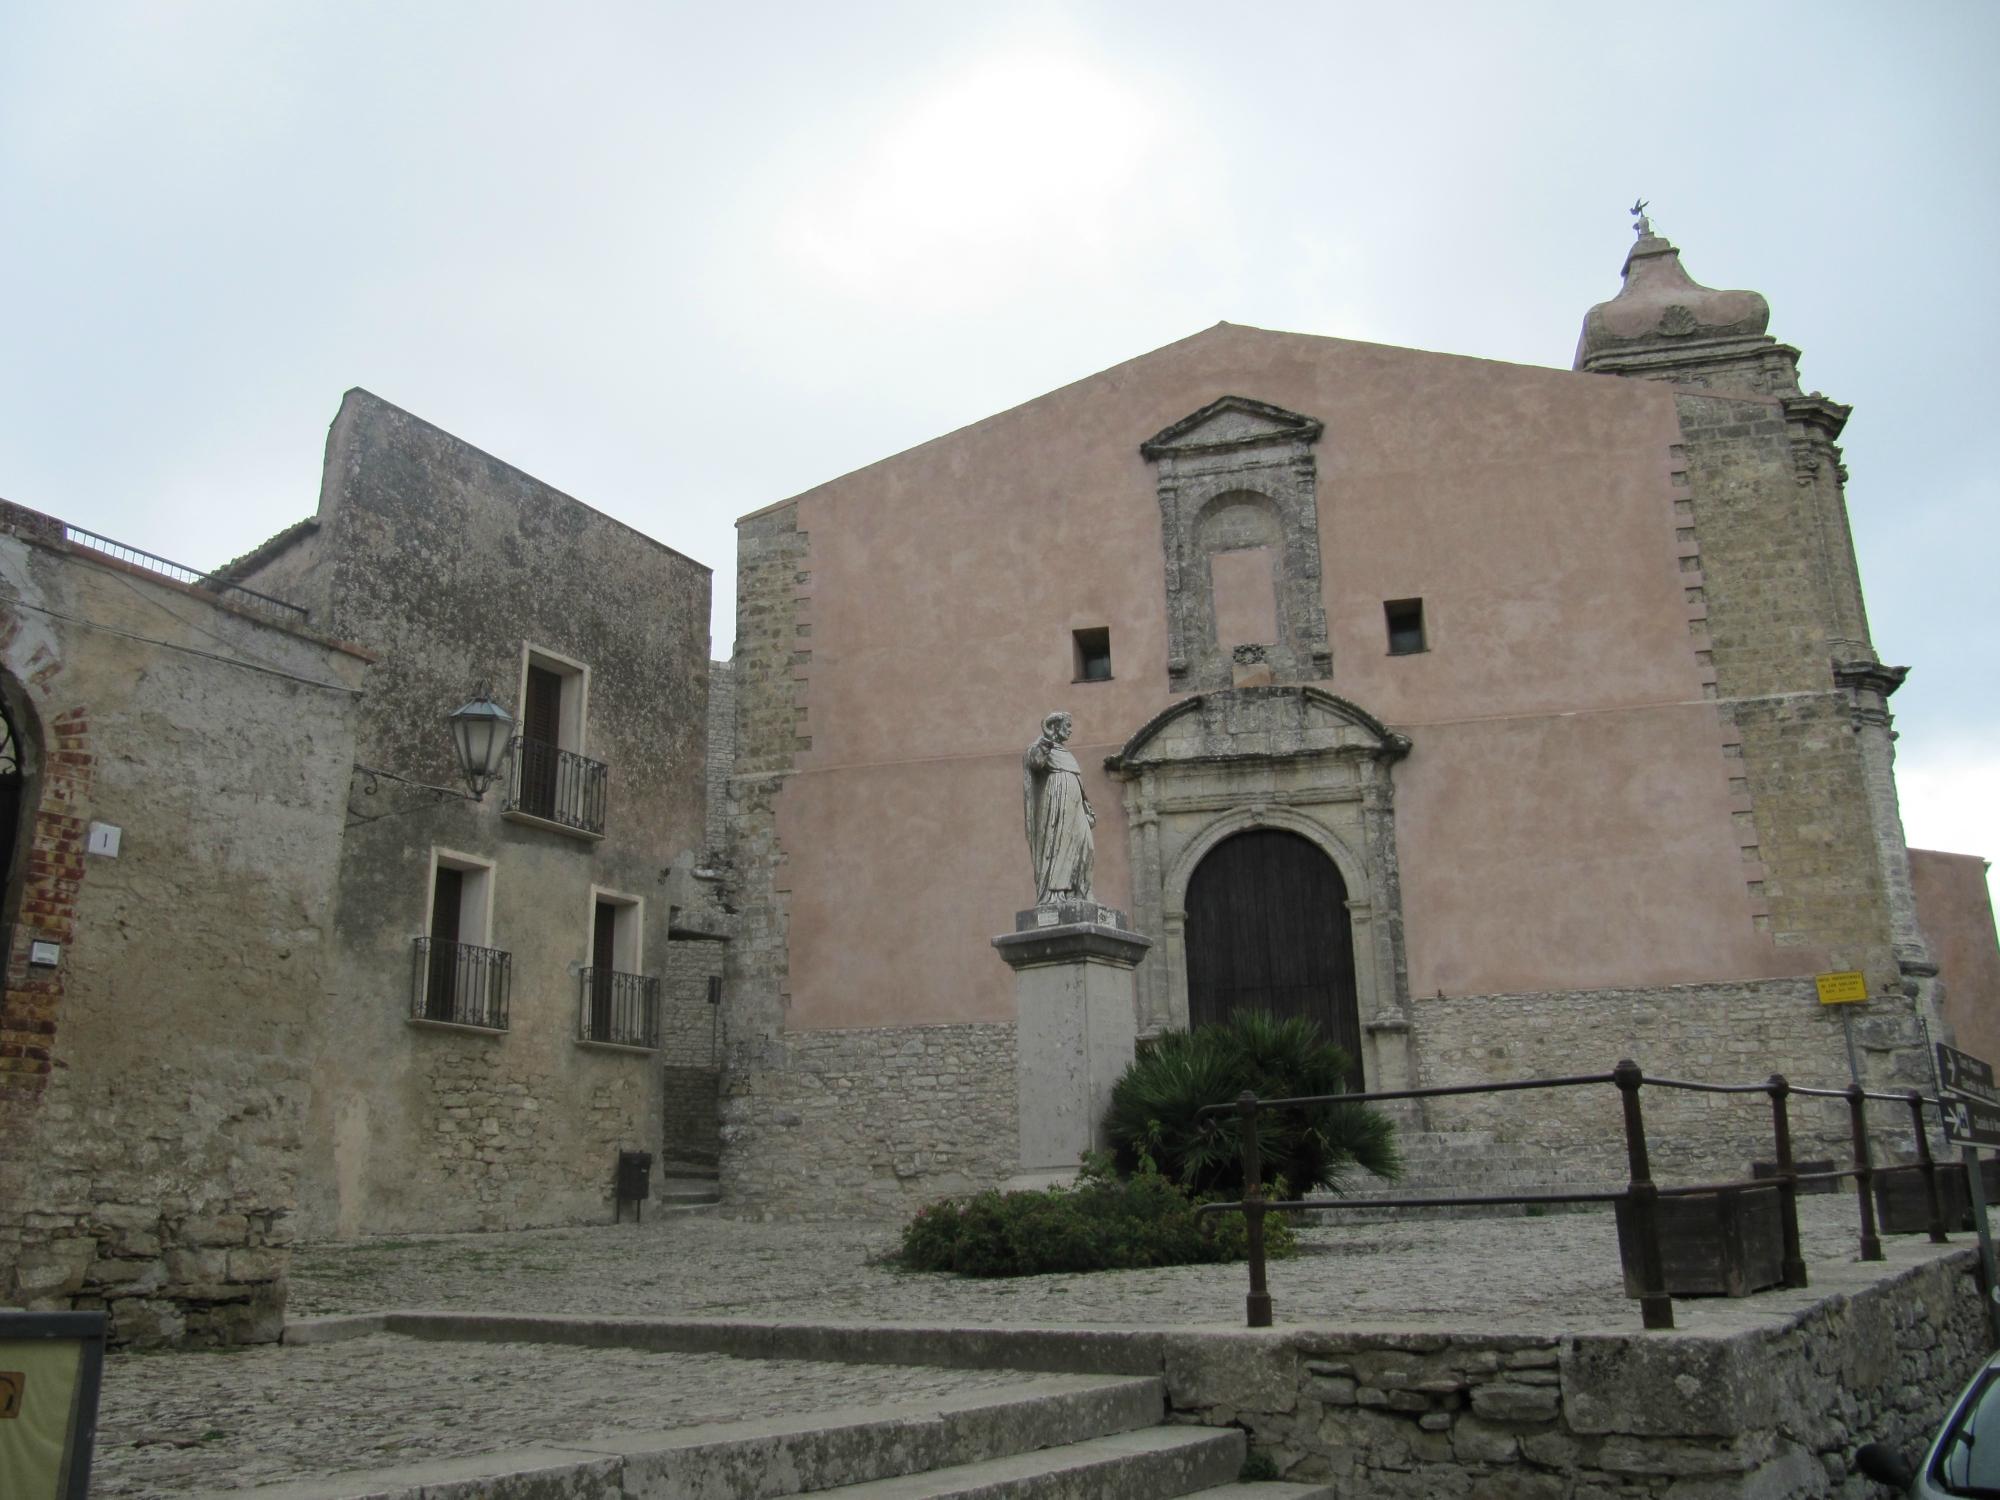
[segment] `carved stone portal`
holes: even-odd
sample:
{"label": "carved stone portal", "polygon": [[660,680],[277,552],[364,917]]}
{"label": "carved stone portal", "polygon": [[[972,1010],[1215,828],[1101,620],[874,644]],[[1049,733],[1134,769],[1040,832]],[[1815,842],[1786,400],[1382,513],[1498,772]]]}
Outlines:
{"label": "carved stone portal", "polygon": [[1270,686],[1205,693],[1177,703],[1140,729],[1105,766],[1123,785],[1128,818],[1135,926],[1156,935],[1157,946],[1137,974],[1140,1035],[1188,1026],[1186,925],[1188,883],[1205,856],[1225,839],[1252,828],[1284,829],[1311,841],[1335,863],[1348,894],[1364,1077],[1369,1089],[1406,1087],[1411,1080],[1410,1015],[1393,815],[1392,764],[1410,751],[1410,742],[1352,704],[1318,688]]}

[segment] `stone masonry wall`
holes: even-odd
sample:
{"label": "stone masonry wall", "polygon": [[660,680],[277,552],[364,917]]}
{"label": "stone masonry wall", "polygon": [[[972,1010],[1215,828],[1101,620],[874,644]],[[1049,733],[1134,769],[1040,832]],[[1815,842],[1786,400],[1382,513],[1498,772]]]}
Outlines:
{"label": "stone masonry wall", "polygon": [[[1822,1007],[1811,979],[1586,993],[1423,998],[1413,1001],[1421,1087],[1610,1071],[1624,1057],[1659,1075],[1703,1082],[1753,1083],[1780,1071],[1796,1086],[1844,1088],[1849,1083],[1843,1025],[1852,1024],[1869,1087],[1929,1086],[1929,1077],[1904,1076],[1903,1069],[1924,1063],[1921,1033],[1907,1000],[1878,1000],[1854,1009],[1869,1012],[1844,1023],[1839,1007]],[[1621,1106],[1616,1088],[1609,1086],[1439,1099],[1426,1105],[1430,1129],[1492,1131],[1499,1139],[1557,1152],[1561,1159],[1616,1184],[1626,1179]],[[1764,1095],[1733,1097],[1647,1087],[1640,1095],[1656,1180],[1689,1182],[1746,1175],[1750,1162],[1774,1158],[1769,1106]],[[1851,1158],[1845,1103],[1797,1099],[1789,1106],[1797,1158]],[[1906,1114],[1894,1105],[1872,1105],[1871,1122],[1881,1159],[1905,1160],[1914,1150]]]}
{"label": "stone masonry wall", "polygon": [[1169,1342],[1166,1373],[1177,1419],[1242,1427],[1289,1481],[1326,1483],[1341,1500],[1431,1500],[1443,1496],[1507,1496],[1511,1500],[1739,1500],[1874,1494],[1877,1487],[1849,1473],[1854,1448],[1878,1440],[1916,1457],[1938,1416],[1986,1354],[1987,1336],[1972,1251],[1962,1250],[1820,1299],[1800,1315],[1727,1337],[1637,1333],[1575,1336],[1297,1333],[1256,1340]]}
{"label": "stone masonry wall", "polygon": [[804,618],[800,592],[810,584],[809,536],[797,529],[797,506],[789,504],[739,520],[737,630],[732,680],[735,697],[734,768],[729,790],[731,887],[729,901],[735,912],[723,1026],[731,1043],[774,1039],[782,1029],[788,992],[789,959],[786,928],[784,856],[777,834],[777,804],[798,752],[811,744],[804,732],[803,676],[810,662],[810,625]]}
{"label": "stone masonry wall", "polygon": [[[80,550],[10,507],[0,519],[0,676],[28,747],[21,859],[10,873],[8,987],[0,1012],[0,1299],[37,1310],[106,1309],[114,1343],[263,1341],[279,1334],[312,1055],[328,981],[336,863],[362,661],[352,653],[248,617],[181,583]],[[88,849],[93,823],[118,830],[117,853]],[[27,964],[34,941],[58,945],[54,966]]]}
{"label": "stone masonry wall", "polygon": [[728,1211],[752,1215],[795,1214],[811,1217],[905,1216],[925,1201],[998,1184],[1019,1167],[1013,1025],[943,1025],[919,1027],[798,1032],[773,1041],[734,1047],[724,1075],[722,1189]]}
{"label": "stone masonry wall", "polygon": [[1821,950],[1829,967],[1863,969],[1875,994],[1900,983],[1851,697],[1833,679],[1835,652],[1865,648],[1865,627],[1847,537],[1830,538],[1824,502],[1778,402],[1685,393],[1676,400],[1683,432],[1684,583],[1701,617],[1690,624],[1711,656],[1720,711],[1736,737],[1730,744],[1747,879],[1753,897],[1769,912],[1761,922],[1777,944]]}

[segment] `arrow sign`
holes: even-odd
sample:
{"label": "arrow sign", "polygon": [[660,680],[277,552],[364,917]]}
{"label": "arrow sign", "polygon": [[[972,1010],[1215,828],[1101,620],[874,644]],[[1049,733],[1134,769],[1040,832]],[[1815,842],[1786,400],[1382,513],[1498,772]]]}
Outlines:
{"label": "arrow sign", "polygon": [[1948,1096],[1941,1100],[1945,1135],[1949,1143],[2000,1149],[2000,1108],[1967,1098]]}
{"label": "arrow sign", "polygon": [[2000,1109],[2000,1087],[1996,1087],[1993,1065],[1942,1043],[1934,1044],[1940,1085],[1943,1091]]}

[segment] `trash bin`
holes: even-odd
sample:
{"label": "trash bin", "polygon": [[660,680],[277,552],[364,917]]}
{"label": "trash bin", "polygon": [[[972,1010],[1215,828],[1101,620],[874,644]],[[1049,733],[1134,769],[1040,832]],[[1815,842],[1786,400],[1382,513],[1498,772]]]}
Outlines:
{"label": "trash bin", "polygon": [[636,1220],[642,1217],[642,1204],[650,1195],[650,1170],[653,1160],[652,1153],[622,1149],[618,1156],[615,1181],[614,1223],[622,1214],[622,1207],[629,1202],[634,1206]]}

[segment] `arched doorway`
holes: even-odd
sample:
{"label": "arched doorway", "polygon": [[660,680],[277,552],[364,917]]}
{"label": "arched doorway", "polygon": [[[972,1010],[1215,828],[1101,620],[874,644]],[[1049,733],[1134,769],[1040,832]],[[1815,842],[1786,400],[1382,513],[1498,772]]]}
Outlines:
{"label": "arched doorway", "polygon": [[4,966],[10,956],[12,925],[19,906],[18,871],[25,862],[17,857],[26,803],[29,748],[5,683],[0,685],[0,966]]}
{"label": "arched doorway", "polygon": [[1353,946],[1345,882],[1333,861],[1307,838],[1288,831],[1265,828],[1238,833],[1216,844],[1189,878],[1185,935],[1189,1027],[1225,1022],[1233,1011],[1248,1009],[1311,1019],[1360,1066],[1362,1057]]}

